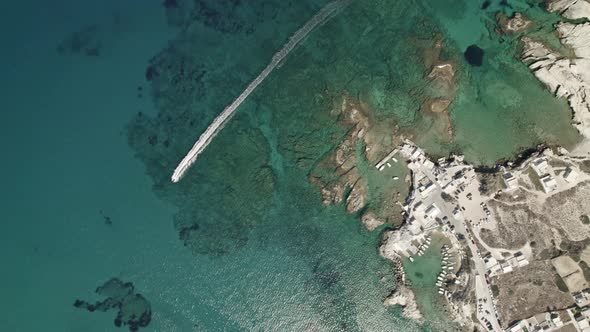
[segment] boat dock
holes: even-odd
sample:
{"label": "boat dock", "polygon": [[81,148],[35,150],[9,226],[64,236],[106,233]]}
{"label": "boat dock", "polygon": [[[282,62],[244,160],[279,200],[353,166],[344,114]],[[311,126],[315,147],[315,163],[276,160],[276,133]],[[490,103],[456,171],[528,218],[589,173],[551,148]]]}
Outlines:
{"label": "boat dock", "polygon": [[[378,163],[377,163],[375,167],[381,171],[388,163],[389,160],[393,160],[393,161],[397,162],[397,159],[393,158],[399,151],[399,150],[400,149],[396,148],[392,151],[384,158]],[[387,166],[391,167],[390,165]]]}

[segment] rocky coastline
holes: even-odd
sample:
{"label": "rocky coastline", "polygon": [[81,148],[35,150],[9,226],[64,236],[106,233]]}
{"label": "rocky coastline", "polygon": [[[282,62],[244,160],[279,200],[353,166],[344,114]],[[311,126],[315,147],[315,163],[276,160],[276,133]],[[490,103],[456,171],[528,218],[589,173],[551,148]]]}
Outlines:
{"label": "rocky coastline", "polygon": [[570,19],[575,19],[588,18],[590,15],[590,3],[585,0],[547,0],[547,10],[551,12],[555,12],[559,13],[564,17]]}
{"label": "rocky coastline", "polygon": [[559,98],[563,98],[567,100],[573,113],[573,125],[585,138],[590,138],[590,46],[590,23],[573,24],[560,22],[555,26],[557,34],[563,46],[568,48],[574,54],[564,54],[545,45],[541,42],[529,37],[521,37],[522,47],[521,59],[527,65],[538,80],[545,84],[548,89]]}
{"label": "rocky coastline", "polygon": [[379,252],[382,257],[392,262],[394,268],[396,279],[396,289],[388,296],[384,300],[384,305],[389,306],[399,305],[403,308],[402,315],[407,318],[421,323],[423,316],[418,307],[416,300],[415,294],[406,280],[402,261],[399,255],[391,246],[391,244],[396,242],[396,239],[400,238],[404,232],[408,232],[403,225],[399,228],[394,230],[387,230],[383,232],[379,248]]}
{"label": "rocky coastline", "polygon": [[402,314],[405,318],[413,320],[418,322],[422,322],[424,317],[418,308],[414,292],[408,287],[404,285],[400,285],[383,302],[385,306],[393,306],[398,305],[403,307]]}
{"label": "rocky coastline", "polygon": [[500,26],[501,34],[512,35],[517,34],[525,31],[533,27],[534,23],[532,21],[522,14],[517,12],[511,18],[502,13],[497,14],[496,18]]}
{"label": "rocky coastline", "polygon": [[379,126],[389,126],[389,123],[376,124],[367,105],[345,96],[341,104],[334,108],[332,112],[333,116],[337,117],[340,124],[348,130],[340,143],[320,161],[308,175],[309,182],[319,188],[324,206],[344,203],[347,212],[352,214],[359,213],[361,222],[368,230],[373,231],[387,221],[379,214],[383,211],[374,210],[368,203],[368,180],[365,174],[360,174],[359,165],[366,163],[373,165],[380,156],[394,146],[399,141],[392,135],[388,137],[382,137]]}
{"label": "rocky coastline", "polygon": [[[362,139],[366,142],[365,138],[370,125],[368,116],[360,105],[356,105],[344,98],[341,108],[335,112],[338,117],[341,124],[350,128],[342,142],[318,164],[316,168],[309,174],[308,178],[311,183],[319,187],[322,195],[322,201],[324,205],[338,204],[345,200],[346,210],[349,213],[354,213],[360,211],[365,205],[366,201],[367,185],[365,181],[358,172],[357,140]],[[326,170],[333,170],[333,174],[324,174]]]}

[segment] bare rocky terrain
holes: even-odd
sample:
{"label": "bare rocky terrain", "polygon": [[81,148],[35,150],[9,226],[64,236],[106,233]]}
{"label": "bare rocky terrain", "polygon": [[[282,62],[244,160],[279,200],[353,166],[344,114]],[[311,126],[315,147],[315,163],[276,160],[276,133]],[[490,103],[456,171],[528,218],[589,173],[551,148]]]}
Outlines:
{"label": "bare rocky terrain", "polygon": [[537,261],[525,267],[503,275],[493,278],[493,283],[499,290],[497,307],[503,319],[503,325],[509,326],[511,322],[521,319],[525,319],[541,312],[547,311],[548,306],[552,309],[562,309],[573,305],[573,300],[569,293],[561,291],[556,283],[556,279],[557,275],[553,269],[550,261]]}
{"label": "bare rocky terrain", "polygon": [[497,222],[496,230],[482,229],[481,234],[482,238],[489,246],[511,249],[518,249],[528,242],[533,242],[533,252],[538,255],[542,255],[544,250],[550,250],[563,244],[582,241],[590,237],[590,225],[582,222],[581,217],[590,214],[590,205],[587,200],[590,196],[590,182],[584,182],[573,188],[553,195],[541,202],[521,192],[520,199],[526,198],[527,202],[501,202],[496,200],[490,201],[488,205],[493,209]]}

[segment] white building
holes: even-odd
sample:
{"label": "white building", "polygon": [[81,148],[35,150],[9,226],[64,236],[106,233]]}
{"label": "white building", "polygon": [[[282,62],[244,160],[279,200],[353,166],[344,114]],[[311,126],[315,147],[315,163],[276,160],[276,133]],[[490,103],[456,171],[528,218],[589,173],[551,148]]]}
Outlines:
{"label": "white building", "polygon": [[410,157],[411,160],[417,160],[421,157],[422,153],[420,149],[416,147],[414,151]]}
{"label": "white building", "polygon": [[503,274],[504,273],[508,273],[513,271],[513,267],[509,263],[505,262],[507,263],[503,263],[500,265],[502,269]]}
{"label": "white building", "polygon": [[526,320],[521,320],[509,327],[506,331],[511,332],[515,332],[528,331],[528,330],[530,326]]}
{"label": "white building", "polygon": [[425,214],[427,218],[431,218],[433,219],[440,214],[441,211],[440,210],[436,205],[434,202],[433,204],[426,209]]}
{"label": "white building", "polygon": [[543,190],[547,193],[551,192],[557,188],[557,183],[556,181],[551,175],[547,174],[546,175],[540,178],[541,183],[543,187]]}
{"label": "white building", "polygon": [[430,169],[428,170],[432,170],[434,167],[435,166],[433,162],[427,159],[428,160],[425,160],[423,164],[425,168]]}
{"label": "white building", "polygon": [[538,158],[534,160],[533,160],[531,165],[534,171],[540,176],[546,173],[549,166],[547,160],[544,158]]}
{"label": "white building", "polygon": [[426,198],[435,188],[434,184],[430,181],[424,185],[422,185],[419,189],[423,198]]}
{"label": "white building", "polygon": [[518,259],[518,265],[519,267],[523,267],[529,264],[529,261],[525,258],[523,257],[522,259]]}
{"label": "white building", "polygon": [[426,207],[426,206],[420,201],[418,202],[414,205],[414,210],[419,213],[420,213],[424,211]]}
{"label": "white building", "polygon": [[507,172],[502,175],[502,176],[505,186],[506,184],[507,190],[512,190],[518,188],[518,180],[514,177],[512,173],[508,172]]}
{"label": "white building", "polygon": [[455,208],[452,212],[453,217],[456,219],[461,220],[463,217],[463,213],[462,215],[461,208],[460,210],[457,206],[457,208]]}
{"label": "white building", "polygon": [[564,180],[570,183],[571,183],[575,182],[578,177],[578,173],[570,167],[567,167],[563,174],[563,176]]}
{"label": "white building", "polygon": [[486,269],[490,270],[493,267],[497,265],[498,265],[498,261],[493,257],[489,256],[491,257],[486,257],[484,260],[485,265]]}

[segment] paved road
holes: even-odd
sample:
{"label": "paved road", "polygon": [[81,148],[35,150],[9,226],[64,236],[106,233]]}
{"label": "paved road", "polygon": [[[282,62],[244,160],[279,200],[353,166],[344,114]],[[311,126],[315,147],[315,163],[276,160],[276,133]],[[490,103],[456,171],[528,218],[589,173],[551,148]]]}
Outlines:
{"label": "paved road", "polygon": [[[431,194],[434,198],[437,205],[443,214],[447,216],[455,228],[455,232],[465,235],[469,250],[471,251],[475,265],[474,267],[475,275],[481,277],[482,282],[482,286],[478,287],[476,282],[476,296],[478,300],[476,304],[476,310],[479,303],[479,299],[484,299],[483,308],[482,312],[477,314],[478,317],[484,326],[486,326],[482,319],[484,317],[491,323],[494,331],[502,331],[500,324],[495,315],[491,290],[488,285],[485,278],[486,271],[485,264],[476,245],[471,240],[471,236],[467,229],[468,226],[462,221],[455,219],[452,214],[453,207],[442,199],[441,195],[442,189],[438,183],[432,171],[422,166],[418,169],[437,187]],[[477,184],[473,183],[461,194],[466,195],[471,191],[474,196],[479,194]],[[486,309],[490,314],[485,313]],[[437,195],[441,199],[436,199]]]}

